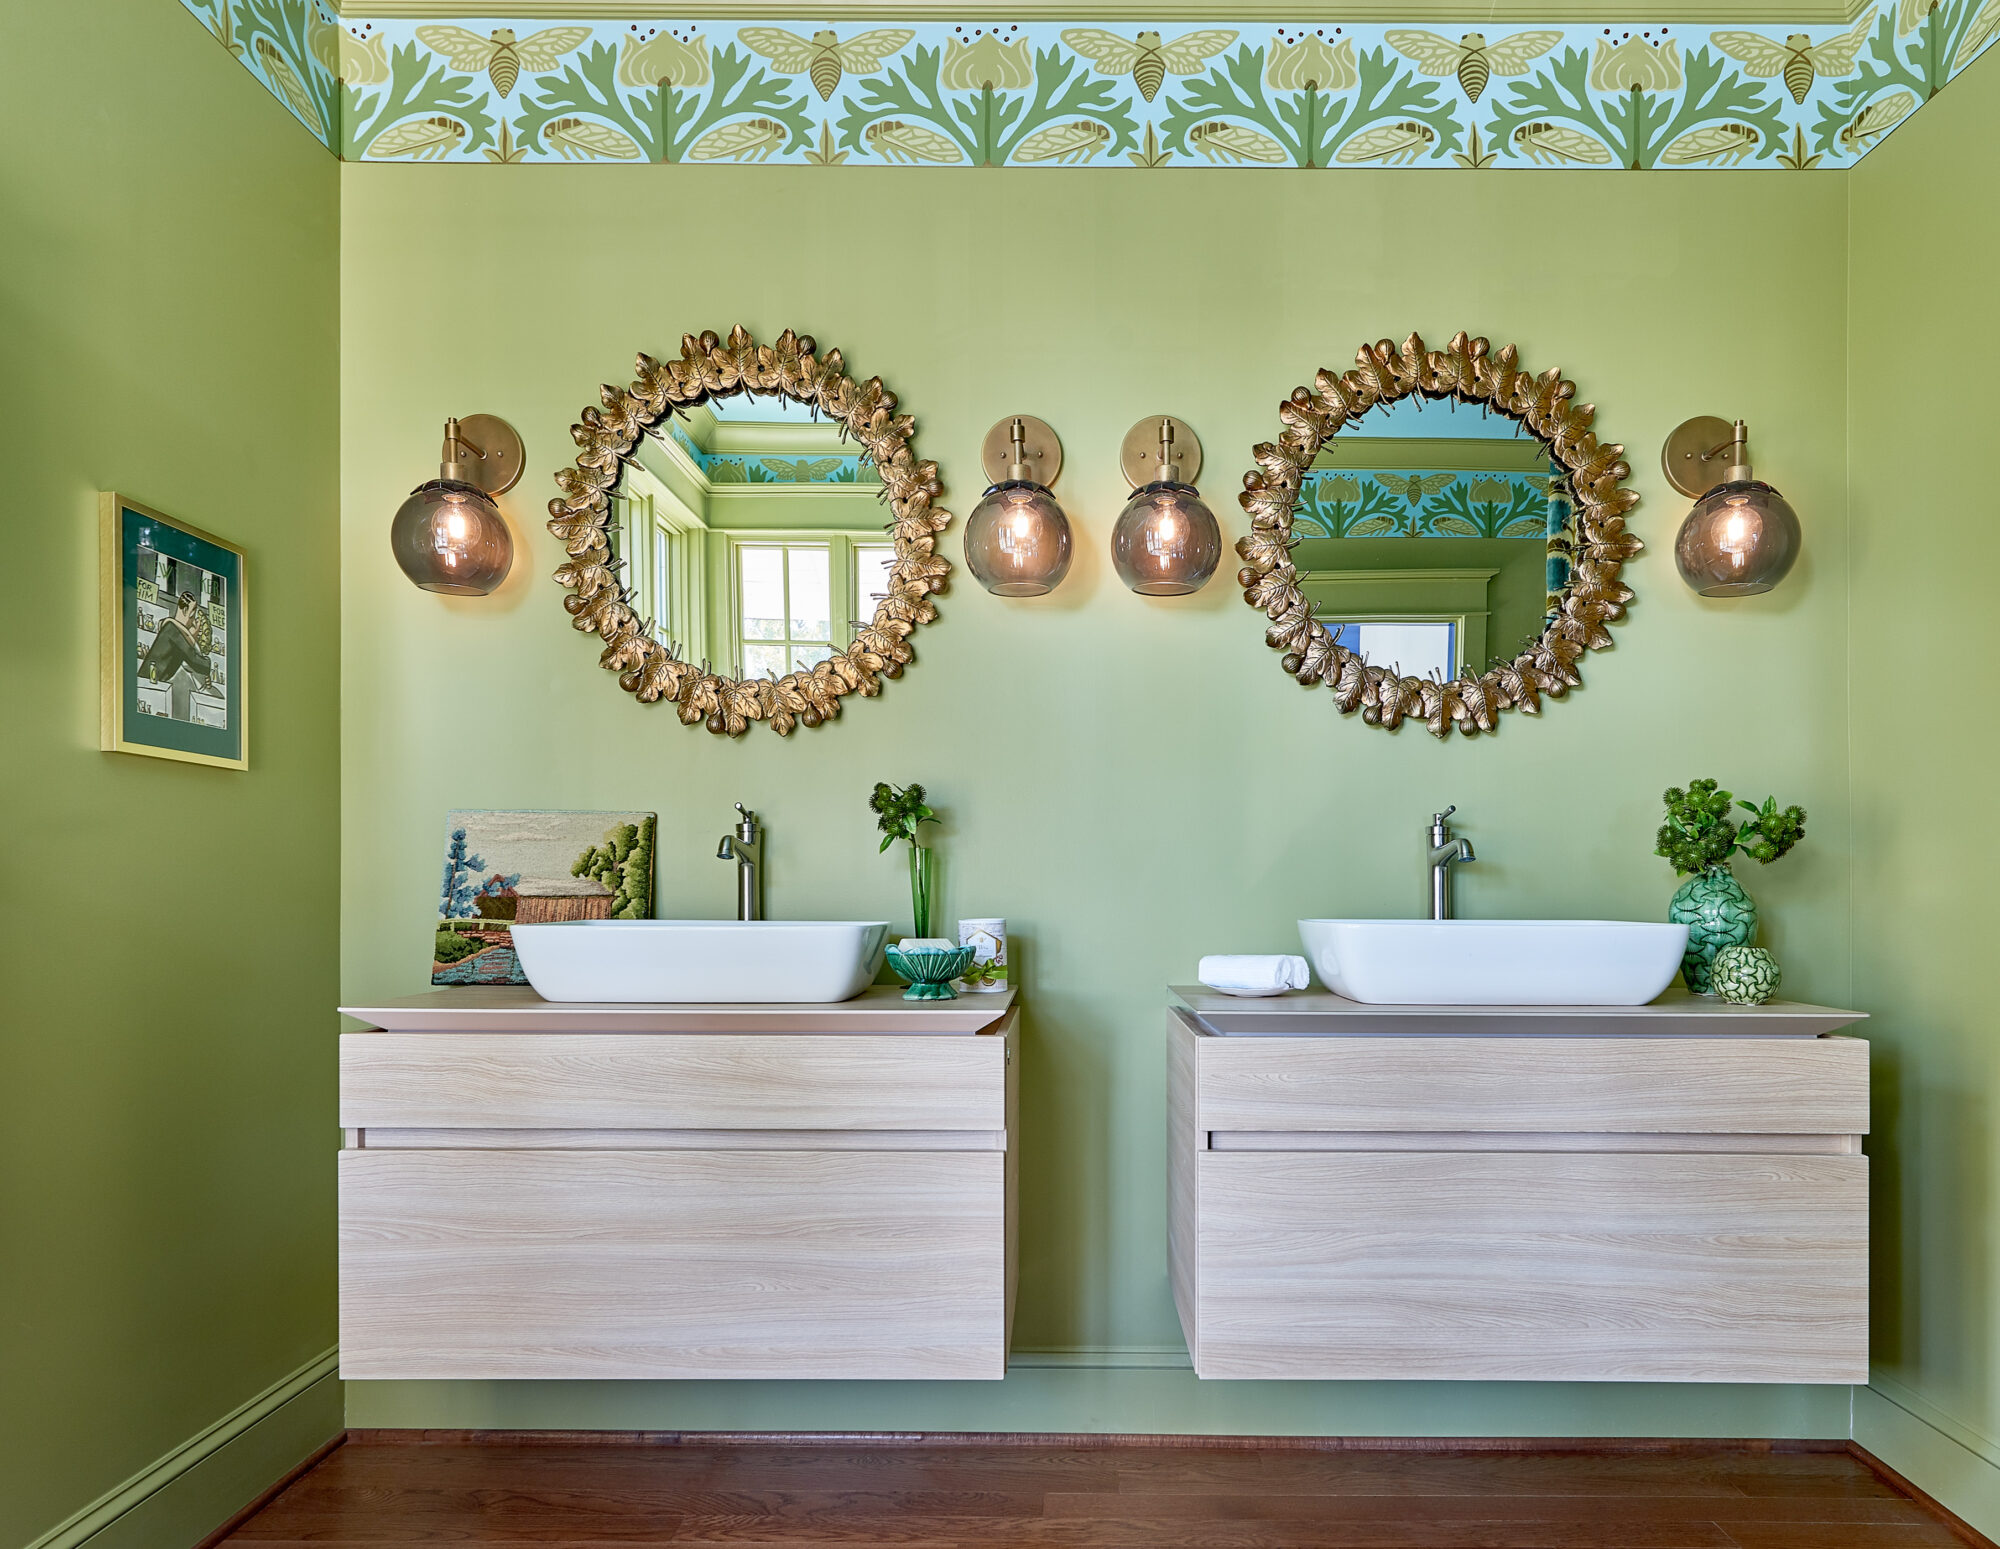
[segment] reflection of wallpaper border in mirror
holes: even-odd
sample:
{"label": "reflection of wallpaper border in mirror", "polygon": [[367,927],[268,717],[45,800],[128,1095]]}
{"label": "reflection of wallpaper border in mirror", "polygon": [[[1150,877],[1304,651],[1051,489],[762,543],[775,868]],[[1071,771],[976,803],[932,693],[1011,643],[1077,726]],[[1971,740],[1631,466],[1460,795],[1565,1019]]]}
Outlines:
{"label": "reflection of wallpaper border in mirror", "polygon": [[[747,546],[826,548],[831,585],[828,601],[829,638],[824,652],[802,637],[771,641],[793,652],[792,666],[802,666],[847,644],[856,628],[872,616],[876,598],[867,594],[871,558],[893,558],[893,544],[880,528],[879,483],[717,483],[676,443],[651,442],[640,450],[641,466],[628,468],[618,496],[618,552],[627,562],[625,580],[660,641],[677,644],[683,656],[712,663],[738,677],[762,675],[745,671],[741,550]],[[831,427],[809,427],[831,436]]]}

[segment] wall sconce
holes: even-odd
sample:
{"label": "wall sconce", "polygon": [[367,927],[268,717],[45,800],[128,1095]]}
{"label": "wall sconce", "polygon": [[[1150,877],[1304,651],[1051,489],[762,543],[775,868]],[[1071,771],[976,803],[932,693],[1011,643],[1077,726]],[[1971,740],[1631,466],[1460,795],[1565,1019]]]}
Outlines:
{"label": "wall sconce", "polygon": [[967,567],[989,592],[1009,598],[1045,595],[1063,581],[1072,560],[1072,540],[1069,520],[1049,489],[1061,469],[1061,441],[1046,423],[1031,416],[1014,416],[994,424],[982,444],[982,464],[991,485],[967,518],[964,545]]}
{"label": "wall sconce", "polygon": [[1801,528],[1794,510],[1775,488],[1755,479],[1747,455],[1747,429],[1744,421],[1727,422],[1715,417],[1697,417],[1684,422],[1669,437],[1662,451],[1663,471],[1674,488],[1697,501],[1679,529],[1675,544],[1675,561],[1682,579],[1700,595],[1715,597],[1745,596],[1769,591],[1787,576],[1801,545]]}
{"label": "wall sconce", "polygon": [[510,572],[513,545],[507,526],[491,496],[512,488],[521,475],[525,453],[521,439],[510,425],[495,416],[481,414],[446,421],[439,477],[416,488],[398,509],[392,524],[392,548],[399,566],[412,582],[426,591],[457,595],[485,595],[496,589]]}
{"label": "wall sconce", "polygon": [[1199,440],[1185,423],[1171,417],[1151,417],[1136,424],[1121,443],[1120,465],[1135,492],[1115,523],[1111,553],[1116,571],[1130,589],[1143,595],[1183,595],[1200,589],[1214,573],[1222,554],[1219,524],[1194,487],[1202,456]]}

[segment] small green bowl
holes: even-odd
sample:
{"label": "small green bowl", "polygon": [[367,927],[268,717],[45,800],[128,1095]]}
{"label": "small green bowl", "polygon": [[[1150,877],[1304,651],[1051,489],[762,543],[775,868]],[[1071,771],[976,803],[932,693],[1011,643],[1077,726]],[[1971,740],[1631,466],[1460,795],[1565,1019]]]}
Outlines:
{"label": "small green bowl", "polygon": [[963,974],[974,958],[975,950],[972,946],[943,949],[915,949],[907,952],[895,946],[885,948],[884,956],[892,971],[910,983],[902,998],[906,1000],[935,1000],[958,998],[951,981]]}

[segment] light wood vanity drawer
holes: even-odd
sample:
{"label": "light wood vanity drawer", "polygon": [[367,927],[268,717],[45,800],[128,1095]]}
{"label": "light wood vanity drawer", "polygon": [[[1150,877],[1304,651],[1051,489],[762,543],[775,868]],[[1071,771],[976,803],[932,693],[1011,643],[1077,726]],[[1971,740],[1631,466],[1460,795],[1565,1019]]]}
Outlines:
{"label": "light wood vanity drawer", "polygon": [[530,1033],[454,1034],[366,1032],[341,1036],[339,1123],[349,1129],[792,1130],[1005,1131],[1006,1037],[997,1034],[928,1036]]}
{"label": "light wood vanity drawer", "polygon": [[1868,1043],[1858,1039],[1789,1037],[1746,1038],[1345,1036],[1318,1038],[1196,1038],[1196,1129],[1209,1132],[1454,1131],[1800,1134],[1861,1134],[1868,1129]]}
{"label": "light wood vanity drawer", "polygon": [[340,1156],[340,1334],[345,1378],[1001,1378],[1006,1364],[1003,1153],[363,1150]]}
{"label": "light wood vanity drawer", "polygon": [[1867,1374],[1867,1158],[1855,1155],[1203,1153],[1198,1155],[1199,1270],[1183,1288],[1197,1304],[1196,1370],[1204,1377],[1862,1382]]}

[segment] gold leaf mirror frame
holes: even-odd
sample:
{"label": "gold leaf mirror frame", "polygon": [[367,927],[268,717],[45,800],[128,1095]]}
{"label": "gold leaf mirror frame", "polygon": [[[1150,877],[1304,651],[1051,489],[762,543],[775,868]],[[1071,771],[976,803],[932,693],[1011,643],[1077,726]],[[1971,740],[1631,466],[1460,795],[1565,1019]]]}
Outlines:
{"label": "gold leaf mirror frame", "polygon": [[[1235,546],[1245,564],[1238,576],[1247,603],[1267,614],[1266,644],[1283,653],[1282,667],[1304,687],[1327,684],[1340,711],[1393,732],[1406,720],[1419,719],[1439,738],[1494,732],[1503,710],[1539,714],[1543,695],[1558,700],[1582,682],[1579,665],[1586,652],[1612,647],[1608,625],[1621,618],[1634,595],[1620,574],[1644,544],[1626,529],[1625,515],[1638,503],[1637,493],[1621,486],[1631,476],[1622,445],[1600,443],[1594,430],[1595,406],[1575,403],[1575,387],[1555,369],[1536,376],[1521,367],[1513,344],[1493,352],[1487,340],[1459,332],[1442,351],[1430,350],[1415,332],[1398,348],[1387,339],[1361,346],[1353,370],[1320,370],[1312,388],[1298,387],[1280,407],[1281,436],[1252,449],[1258,467],[1245,474],[1239,499],[1253,530]],[[1568,539],[1568,575],[1540,636],[1514,658],[1446,681],[1403,676],[1340,646],[1302,592],[1291,556],[1293,516],[1305,473],[1328,440],[1372,409],[1412,395],[1484,405],[1525,424],[1564,466],[1574,516]]]}
{"label": "gold leaf mirror frame", "polygon": [[[759,345],[740,324],[724,340],[712,331],[683,336],[680,358],[663,362],[640,352],[632,385],[600,387],[600,406],[587,406],[570,432],[581,452],[554,476],[562,495],[549,503],[549,530],[564,543],[569,558],[553,575],[568,591],[562,602],[576,630],[601,637],[600,664],[642,703],[673,703],[682,723],[735,737],[760,720],[782,735],[836,718],[844,695],[875,696],[914,659],[911,632],[938,616],[932,597],[947,590],[951,565],[936,552],[936,536],[949,525],[952,513],[933,504],[943,491],[935,463],[917,460],[912,447],[915,423],[877,376],[859,384],[845,373],[838,349],[818,354],[815,338],[786,329],[773,345]],[[777,678],[737,679],[680,658],[673,647],[654,638],[618,573],[624,563],[611,553],[611,503],[635,447],[674,415],[709,401],[746,393],[777,396],[809,406],[856,440],[877,470],[892,510],[893,560],[886,594],[850,644],[815,665]]]}

